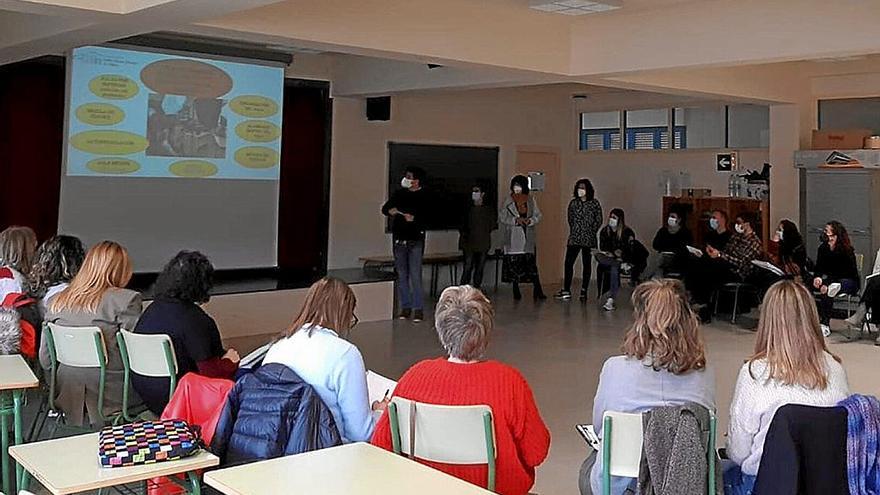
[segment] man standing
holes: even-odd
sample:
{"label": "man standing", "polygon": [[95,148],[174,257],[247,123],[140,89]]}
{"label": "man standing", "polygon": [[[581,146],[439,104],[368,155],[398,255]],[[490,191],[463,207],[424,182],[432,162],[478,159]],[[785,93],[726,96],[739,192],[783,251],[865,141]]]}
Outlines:
{"label": "man standing", "polygon": [[471,285],[477,289],[481,289],[484,267],[488,252],[491,247],[491,232],[496,229],[497,219],[497,211],[494,205],[485,205],[486,196],[484,187],[478,184],[473,186],[471,194],[471,199],[460,233],[459,248],[463,251],[464,261],[463,271],[460,285]]}
{"label": "man standing", "polygon": [[381,209],[382,214],[391,218],[391,226],[395,267],[398,275],[398,288],[401,311],[397,318],[406,319],[411,318],[417,323],[423,320],[422,265],[425,236],[425,219],[428,209],[426,193],[421,186],[424,176],[424,171],[417,167],[408,167],[401,182],[402,189],[395,191]]}

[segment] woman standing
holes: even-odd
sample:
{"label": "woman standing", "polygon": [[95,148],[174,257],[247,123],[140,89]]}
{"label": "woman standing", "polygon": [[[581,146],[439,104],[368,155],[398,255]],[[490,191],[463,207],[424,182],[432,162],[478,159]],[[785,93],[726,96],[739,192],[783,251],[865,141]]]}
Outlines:
{"label": "woman standing", "polygon": [[518,174],[511,180],[510,189],[511,193],[504,202],[499,213],[499,220],[504,226],[504,251],[502,275],[502,280],[513,284],[514,299],[521,299],[519,282],[532,282],[534,286],[533,296],[535,300],[546,299],[540,282],[536,260],[536,232],[535,227],[541,220],[542,214],[535,200],[530,194],[527,177]]}
{"label": "woman standing", "polygon": [[813,283],[813,287],[819,292],[820,296],[817,303],[823,336],[830,335],[830,320],[833,309],[834,298],[839,294],[857,294],[860,288],[860,276],[856,263],[855,255],[846,229],[840,222],[832,221],[825,226],[822,238],[822,243],[818,249]]}
{"label": "woman standing", "polygon": [[603,215],[601,206],[595,195],[594,187],[589,179],[583,178],[576,182],[573,192],[573,197],[568,206],[568,222],[570,230],[564,261],[564,286],[555,296],[558,300],[571,300],[571,289],[574,265],[580,253],[583,267],[580,299],[586,299],[592,273],[592,267],[591,250],[597,247],[597,233],[601,227],[603,219]]}

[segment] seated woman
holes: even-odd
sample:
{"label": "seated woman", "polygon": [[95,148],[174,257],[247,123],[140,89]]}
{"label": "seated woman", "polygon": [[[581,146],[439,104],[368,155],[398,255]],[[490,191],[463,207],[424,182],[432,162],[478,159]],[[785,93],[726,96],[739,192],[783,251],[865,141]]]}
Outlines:
{"label": "seated woman", "polygon": [[343,442],[361,442],[369,440],[375,427],[376,418],[371,412],[383,410],[388,401],[369,403],[364,361],[358,348],[347,340],[350,332],[357,322],[355,314],[356,298],[350,287],[341,280],[327,276],[310,287],[302,309],[292,324],[269,349],[262,364],[279,363],[288,366],[307,383],[312,386],[332,413]]}
{"label": "seated woman", "polygon": [[[681,405],[691,402],[702,405],[711,411],[715,409],[715,378],[713,369],[707,366],[704,347],[697,316],[690,308],[684,287],[680,281],[668,279],[654,279],[639,285],[633,293],[634,321],[625,335],[623,347],[624,355],[609,358],[603,365],[593,406],[593,425],[601,439],[604,413],[608,411],[631,413],[645,412],[657,407]],[[601,494],[602,460],[594,451],[583,463],[580,473],[580,491],[582,495]],[[612,494],[620,495],[637,482],[634,478],[612,477]]]}
{"label": "seated woman", "polygon": [[653,239],[652,246],[656,253],[653,267],[647,274],[649,278],[656,275],[663,276],[672,272],[682,272],[686,270],[688,253],[686,247],[694,242],[691,232],[685,225],[685,220],[682,213],[675,211],[671,211],[668,216],[666,225],[660,228]]}
{"label": "seated woman", "polygon": [[791,279],[804,284],[804,277],[808,277],[810,261],[807,256],[802,236],[797,227],[792,221],[785,219],[780,222],[776,231],[771,238],[768,244],[768,256],[769,262],[782,271],[782,275],[763,268],[754,270],[748,281],[759,288],[762,294],[774,283],[782,279]]}
{"label": "seated woman", "polygon": [[[845,320],[850,327],[860,330],[870,312],[870,318],[868,322],[871,326],[873,331],[880,322],[880,277],[876,277],[880,272],[880,250],[878,250],[872,271],[866,281],[866,285],[863,291],[858,308],[853,315]],[[875,341],[875,345],[880,346],[880,335]]]}
{"label": "seated woman", "polygon": [[[103,415],[106,416],[121,409],[123,381],[123,366],[115,334],[121,329],[134,329],[142,310],[142,301],[139,293],[124,288],[132,277],[132,266],[125,248],[113,241],[101,241],[87,252],[81,269],[71,281],[68,287],[53,297],[49,303],[45,321],[71,327],[97,326],[102,330],[107,356],[107,365]],[[57,404],[66,415],[70,424],[78,425],[83,423],[85,407],[92,425],[100,424],[101,412],[97,410],[97,403],[99,384],[99,371],[95,369],[70,367],[61,364],[57,372]],[[48,367],[49,359],[47,339],[42,338],[40,350],[40,360],[44,367]],[[137,394],[130,394],[130,405],[140,404]]]}
{"label": "seated woman", "polygon": [[830,221],[825,227],[817,253],[816,263],[813,277],[812,286],[820,294],[817,302],[822,332],[824,336],[830,335],[830,321],[833,310],[834,298],[839,294],[857,294],[860,287],[860,275],[857,267],[854,250],[846,229],[840,222]]}
{"label": "seated woman", "polygon": [[599,237],[599,251],[595,255],[598,265],[597,272],[606,274],[608,278],[608,296],[603,308],[608,311],[614,311],[615,303],[620,287],[620,271],[622,263],[629,263],[632,267],[631,277],[635,282],[644,268],[645,260],[638,260],[634,259],[633,243],[635,242],[635,232],[625,224],[625,214],[622,209],[616,208],[611,210],[607,225],[600,230]]}
{"label": "seated woman", "polygon": [[[491,407],[495,424],[496,446],[496,493],[508,495],[525,495],[534,484],[536,466],[540,465],[547,456],[550,443],[550,434],[541,417],[528,384],[519,372],[510,366],[484,358],[494,325],[492,304],[480,291],[468,286],[446,288],[441,295],[435,311],[435,324],[440,341],[449,357],[426,360],[416,364],[403,375],[395,390],[395,395],[415,401],[446,405],[469,405],[484,404]],[[487,482],[487,469],[485,465],[452,465],[419,461],[471,483],[485,487]],[[392,450],[391,433],[388,414],[383,414],[371,442],[388,450]]]}
{"label": "seated woman", "polygon": [[38,248],[30,274],[31,283],[30,296],[40,301],[41,312],[45,315],[50,300],[57,294],[67,288],[70,282],[79,271],[82,265],[85,255],[85,249],[79,238],[67,235],[56,235],[47,240]]}
{"label": "seated woman", "polygon": [[725,468],[725,493],[729,495],[747,494],[751,492],[759,467],[765,438],[776,410],[783,405],[792,403],[817,406],[832,406],[849,395],[848,383],[845,371],[838,358],[828,351],[820,330],[819,319],[813,297],[804,286],[791,280],[776,282],[767,292],[762,304],[754,353],[740,369],[731,405],[727,452],[730,461]]}
{"label": "seated woman", "polygon": [[28,227],[11,226],[0,232],[0,304],[4,301],[9,294],[21,294],[27,292],[29,288],[29,274],[37,244],[37,239],[33,230]]}
{"label": "seated woman", "polygon": [[[209,377],[232,379],[238,367],[239,357],[235,349],[224,350],[217,324],[200,306],[210,299],[209,292],[212,286],[213,267],[208,259],[199,252],[181,251],[167,263],[158,277],[153,289],[153,301],[145,310],[133,332],[144,334],[166,334],[171,338],[178,366],[178,379],[190,371]],[[169,399],[169,379],[132,374],[132,385],[152,412],[160,416]]]}

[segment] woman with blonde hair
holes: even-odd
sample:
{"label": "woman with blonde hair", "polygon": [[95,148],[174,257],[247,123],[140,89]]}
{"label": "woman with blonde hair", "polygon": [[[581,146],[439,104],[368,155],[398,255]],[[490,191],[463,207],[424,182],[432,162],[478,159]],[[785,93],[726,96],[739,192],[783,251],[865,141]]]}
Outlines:
{"label": "woman with blonde hair", "polygon": [[[639,413],[659,407],[683,405],[687,403],[698,403],[711,411],[715,409],[715,371],[707,365],[704,345],[697,316],[690,308],[684,286],[680,281],[669,279],[654,279],[639,285],[633,292],[634,321],[624,336],[623,355],[611,357],[603,365],[593,406],[593,424],[600,439],[605,411]],[[602,462],[594,453],[583,463],[580,474],[580,492],[584,494],[601,494]],[[622,494],[637,482],[634,478],[612,477],[612,494]]]}
{"label": "woman with blonde hair", "polygon": [[302,309],[294,321],[278,338],[268,351],[262,364],[277,363],[288,366],[304,381],[313,387],[331,412],[344,442],[360,442],[368,440],[372,434],[376,419],[371,412],[383,410],[388,401],[370,403],[367,387],[364,360],[357,347],[346,340],[358,320],[354,313],[357,299],[350,287],[344,281],[326,276],[312,285],[307,294]]}
{"label": "woman with blonde hair", "polygon": [[37,248],[37,239],[33,230],[29,227],[11,226],[0,232],[0,304],[10,294],[15,293],[19,294],[24,293],[29,289],[29,274],[34,256]]}
{"label": "woman with blonde hair", "polygon": [[[113,241],[102,241],[94,246],[87,252],[79,271],[70,282],[67,288],[55,295],[48,304],[45,321],[60,325],[74,327],[98,326],[102,331],[107,354],[107,366],[104,399],[104,416],[120,410],[123,384],[123,366],[115,335],[121,329],[133,331],[142,311],[142,301],[139,293],[125,288],[132,276],[132,266],[126,249]],[[97,408],[99,373],[97,369],[77,368],[60,365],[57,371],[57,404],[66,415],[70,424],[82,424],[84,417],[83,410],[85,406],[91,424],[99,424],[101,416]],[[47,339],[41,341],[40,358],[45,368],[49,361]],[[131,393],[129,404],[133,406],[140,403],[140,398]]]}
{"label": "woman with blonde hair", "polygon": [[[487,359],[485,355],[494,326],[494,311],[491,303],[481,291],[470,286],[458,286],[444,289],[435,310],[435,325],[440,342],[448,356],[421,361],[410,368],[399,381],[395,389],[395,395],[418,402],[442,405],[487,405],[492,409],[496,447],[496,479],[495,492],[504,495],[526,495],[535,482],[535,468],[543,462],[549,452],[550,434],[540,415],[531,389],[523,376],[514,368],[500,362]],[[427,465],[474,484],[486,487],[487,483],[487,465],[455,465],[419,460]],[[388,415],[384,414],[377,427],[371,443],[387,450],[392,450],[391,432]]]}
{"label": "woman with blonde hair", "polygon": [[833,406],[849,395],[847,376],[839,358],[828,351],[821,331],[819,317],[812,294],[803,285],[791,280],[783,280],[770,287],[763,299],[754,353],[742,367],[739,373],[731,406],[727,453],[730,460],[735,464],[725,469],[725,492],[733,495],[750,493],[758,471],[766,435],[776,410],[787,403],[817,406]]}

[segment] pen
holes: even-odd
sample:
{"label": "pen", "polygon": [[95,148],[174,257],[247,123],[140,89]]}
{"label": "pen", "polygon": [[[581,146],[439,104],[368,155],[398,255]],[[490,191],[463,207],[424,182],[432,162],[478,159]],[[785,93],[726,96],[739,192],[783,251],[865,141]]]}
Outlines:
{"label": "pen", "polygon": [[388,398],[389,392],[390,394],[390,389],[386,389],[386,391],[382,400],[382,401],[386,401]]}

